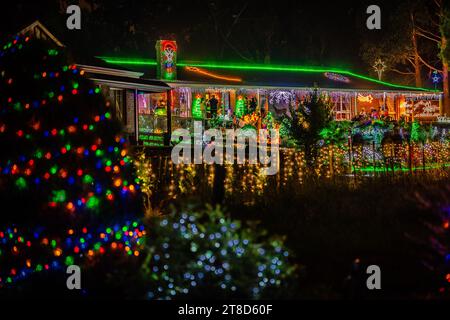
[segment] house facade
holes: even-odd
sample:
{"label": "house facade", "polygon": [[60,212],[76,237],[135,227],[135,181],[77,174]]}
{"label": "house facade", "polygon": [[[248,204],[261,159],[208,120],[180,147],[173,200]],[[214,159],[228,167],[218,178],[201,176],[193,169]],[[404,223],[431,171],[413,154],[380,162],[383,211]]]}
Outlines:
{"label": "house facade", "polygon": [[[400,85],[378,80],[343,69],[322,67],[242,64],[223,62],[195,61],[184,61],[178,58],[178,48],[175,41],[167,40],[159,40],[156,44],[156,59],[141,59],[121,57],[96,57],[87,62],[80,62],[77,66],[86,71],[87,76],[102,88],[104,95],[113,104],[116,118],[123,123],[125,132],[133,143],[148,146],[161,146],[169,144],[171,133],[178,128],[192,128],[194,121],[202,121],[206,127],[239,127],[251,125],[258,129],[265,126],[264,122],[268,115],[275,120],[280,119],[298,106],[314,89],[328,98],[333,105],[333,112],[336,120],[350,120],[361,116],[384,117],[397,120],[403,117],[408,121],[416,119],[423,122],[435,122],[442,118],[442,93],[437,90]],[[59,46],[64,45],[40,23],[36,22],[20,32],[27,33],[52,41]]]}

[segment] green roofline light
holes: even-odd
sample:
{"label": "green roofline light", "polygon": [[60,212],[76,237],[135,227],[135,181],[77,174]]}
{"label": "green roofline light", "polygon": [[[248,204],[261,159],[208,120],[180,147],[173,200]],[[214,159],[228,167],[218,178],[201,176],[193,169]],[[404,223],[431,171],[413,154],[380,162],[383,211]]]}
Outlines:
{"label": "green roofline light", "polygon": [[150,65],[151,66],[156,66],[157,62],[154,60],[131,59],[129,58],[120,58],[100,57],[96,57],[106,62],[111,64],[124,65],[146,66]]}
{"label": "green roofline light", "polygon": [[[181,67],[191,66],[194,67],[220,69],[251,70],[262,71],[281,71],[286,72],[319,73],[326,73],[324,72],[336,73],[353,77],[394,88],[418,91],[435,92],[441,92],[438,90],[401,85],[391,83],[375,79],[346,70],[334,68],[318,67],[292,66],[271,65],[251,64],[233,64],[221,63],[199,62],[193,62],[181,61],[176,64]],[[154,60],[148,60],[128,58],[102,57],[97,57],[111,64],[141,66],[156,66],[157,62]]]}

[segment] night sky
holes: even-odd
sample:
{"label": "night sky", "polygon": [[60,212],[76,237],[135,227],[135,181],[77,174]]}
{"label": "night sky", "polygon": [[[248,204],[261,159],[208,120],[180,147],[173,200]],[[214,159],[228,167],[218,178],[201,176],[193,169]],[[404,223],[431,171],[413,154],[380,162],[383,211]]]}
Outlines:
{"label": "night sky", "polygon": [[94,0],[74,1],[82,6],[82,31],[68,31],[65,27],[66,14],[63,9],[72,1],[13,1],[0,12],[0,28],[2,34],[11,34],[38,19],[68,46],[86,55],[130,56],[144,58],[153,58],[155,40],[162,38],[175,38],[179,45],[179,58],[185,60],[215,60],[239,62],[315,65],[343,67],[368,74],[369,67],[361,59],[361,41],[366,38],[375,38],[380,31],[370,31],[365,27],[367,15],[365,11],[368,5],[376,3],[382,8],[382,33],[389,28],[389,19],[383,19],[384,15],[396,9],[396,1],[326,1],[322,0],[306,1],[273,1],[265,3],[261,1],[186,1],[156,0],[148,1],[122,0],[118,1]]}

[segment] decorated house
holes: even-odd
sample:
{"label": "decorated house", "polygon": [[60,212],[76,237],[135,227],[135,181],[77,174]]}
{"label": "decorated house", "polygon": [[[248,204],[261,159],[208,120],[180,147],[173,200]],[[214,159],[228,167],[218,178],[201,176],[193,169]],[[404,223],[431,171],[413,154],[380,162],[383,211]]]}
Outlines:
{"label": "decorated house", "polygon": [[[328,97],[334,106],[333,111],[336,120],[350,120],[359,116],[386,117],[397,120],[403,117],[409,121],[416,119],[423,122],[435,122],[442,116],[442,95],[440,91],[428,88],[420,88],[390,83],[338,68],[277,65],[261,65],[203,61],[197,62],[179,59],[176,41],[160,40],[156,44],[156,60],[146,56],[141,59],[121,57],[99,57],[77,60],[77,65],[84,70],[89,77],[98,84],[114,106],[115,116],[123,122],[125,133],[137,144],[151,146],[168,145],[171,134],[177,128],[193,128],[193,121],[203,121],[205,127],[241,127],[249,125],[259,128],[267,126],[268,117],[274,121],[284,115],[289,115],[291,108],[296,108],[305,96],[315,89]],[[38,21],[20,32],[29,33],[49,40],[60,46],[64,46]]]}

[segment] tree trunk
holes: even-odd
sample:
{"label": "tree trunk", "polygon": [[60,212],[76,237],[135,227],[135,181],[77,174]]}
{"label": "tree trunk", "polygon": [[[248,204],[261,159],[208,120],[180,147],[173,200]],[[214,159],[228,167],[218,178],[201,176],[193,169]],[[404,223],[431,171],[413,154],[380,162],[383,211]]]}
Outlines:
{"label": "tree trunk", "polygon": [[421,68],[421,66],[418,53],[417,54],[417,50],[415,53],[414,63],[415,77],[415,83],[416,87],[422,87]]}
{"label": "tree trunk", "polygon": [[264,64],[270,64],[271,62],[271,56],[270,52],[267,51],[264,56]]}
{"label": "tree trunk", "polygon": [[450,98],[449,93],[450,95],[449,88],[449,80],[448,75],[449,71],[448,67],[448,61],[444,60],[443,63],[443,79],[442,77],[443,85],[443,95],[444,93],[443,100],[443,113],[448,116],[450,116]]}
{"label": "tree trunk", "polygon": [[415,28],[413,28],[412,35],[412,41],[414,52],[414,61],[415,79],[415,83],[416,87],[422,87],[421,68],[421,63],[418,50],[416,33]]}
{"label": "tree trunk", "polygon": [[442,80],[443,82],[443,113],[448,116],[450,115],[450,107],[449,86],[449,81],[448,76],[449,68],[449,62],[447,54],[448,39],[447,38],[447,30],[445,30],[446,23],[445,22],[447,18],[445,16],[446,12],[444,10],[444,2],[440,0],[440,10],[439,14],[440,20],[440,34],[441,38],[440,53],[440,57],[442,61],[443,69],[442,68],[443,74]]}

